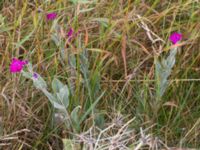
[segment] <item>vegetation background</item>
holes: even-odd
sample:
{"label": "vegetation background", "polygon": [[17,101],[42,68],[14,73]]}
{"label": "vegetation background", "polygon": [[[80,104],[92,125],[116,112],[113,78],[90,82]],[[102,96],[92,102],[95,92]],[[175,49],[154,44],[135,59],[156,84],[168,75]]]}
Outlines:
{"label": "vegetation background", "polygon": [[[200,0],[194,0],[67,0],[0,0],[0,7],[0,126],[0,149],[40,149],[57,149],[145,149],[170,149],[170,147],[189,148],[200,148],[200,47]],[[33,64],[33,68],[46,82],[51,92],[51,83],[55,77],[63,83],[67,84],[70,90],[69,103],[67,110],[71,115],[73,109],[78,106],[79,110],[77,118],[83,118],[77,123],[69,127],[60,115],[52,106],[47,97],[38,89],[34,87],[32,81],[23,77],[20,73],[12,74],[9,70],[9,65],[13,57],[27,60]],[[170,73],[169,84],[163,96],[158,98],[159,87],[157,86],[159,82],[155,74],[155,60],[163,58],[169,53],[174,46],[169,40],[169,35],[174,32],[183,33],[183,40],[177,44],[178,50],[176,57],[176,62]],[[52,12],[58,13],[56,19],[48,21],[45,15]],[[67,35],[71,27],[74,31],[73,39],[68,42]]]}

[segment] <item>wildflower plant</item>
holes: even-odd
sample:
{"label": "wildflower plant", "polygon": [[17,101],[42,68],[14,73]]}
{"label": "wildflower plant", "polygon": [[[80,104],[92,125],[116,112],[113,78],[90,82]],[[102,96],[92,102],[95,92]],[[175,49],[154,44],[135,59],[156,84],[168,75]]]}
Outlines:
{"label": "wildflower plant", "polygon": [[32,80],[33,81],[33,85],[38,89],[43,92],[50,102],[55,110],[56,110],[54,116],[54,117],[59,114],[64,119],[62,120],[67,126],[68,127],[72,126],[72,121],[77,124],[78,119],[78,111],[80,108],[80,106],[75,107],[70,116],[68,112],[69,101],[69,97],[70,93],[68,86],[63,84],[58,79],[54,78],[52,82],[52,86],[53,92],[49,92],[47,88],[47,84],[43,78],[38,74],[35,72],[33,72],[32,64],[30,62],[27,66],[28,71],[22,70],[22,72],[21,72],[23,76]]}
{"label": "wildflower plant", "polygon": [[[95,116],[96,112],[98,112],[98,111],[95,107],[105,92],[102,92],[99,97],[100,89],[100,70],[102,63],[103,62],[100,62],[98,67],[93,71],[89,70],[89,64],[90,66],[88,59],[89,55],[88,54],[88,50],[81,45],[77,45],[77,46],[80,51],[76,54],[71,51],[70,47],[65,47],[66,40],[68,42],[72,42],[72,39],[76,37],[76,40],[81,40],[77,37],[75,36],[79,33],[75,33],[73,28],[70,27],[66,35],[66,39],[61,37],[59,33],[59,29],[63,28],[59,25],[57,24],[56,23],[54,32],[55,31],[52,35],[52,39],[60,51],[60,61],[63,66],[63,67],[67,67],[68,72],[67,73],[69,77],[73,78],[74,79],[69,79],[68,83],[71,94],[74,94],[75,92],[79,87],[77,87],[75,79],[79,80],[79,76],[83,77],[82,78],[81,83],[78,85],[86,89],[86,93],[84,93],[85,97],[84,104],[82,105],[82,109],[84,113],[80,118],[79,123],[82,123],[89,114],[92,114],[93,120],[94,118],[94,123],[100,125],[101,127],[101,125],[97,123],[102,121],[99,121],[104,119],[101,115]],[[77,98],[76,97],[75,99],[74,97],[74,103],[79,103],[80,105],[79,97],[77,102]]]}
{"label": "wildflower plant", "polygon": [[[155,59],[155,70],[157,85],[156,97],[157,97],[156,103],[156,107],[159,108],[160,104],[160,101],[166,90],[169,84],[169,80],[168,79],[170,75],[175,64],[177,51],[178,47],[176,46],[170,50],[169,54],[166,58],[162,57],[161,59]],[[172,43],[175,44],[181,40],[182,38],[182,34],[178,33],[174,32],[176,33],[171,34],[170,38],[169,38]]]}
{"label": "wildflower plant", "polygon": [[[46,96],[53,107],[55,109],[54,118],[56,118],[56,116],[61,116],[63,124],[64,122],[66,126],[66,127],[72,129],[76,132],[80,131],[80,125],[86,118],[89,114],[93,113],[95,107],[104,94],[104,92],[98,97],[96,98],[96,94],[98,89],[92,90],[91,86],[96,83],[92,79],[90,83],[89,78],[89,73],[88,66],[84,63],[87,62],[86,56],[85,58],[83,54],[80,57],[82,63],[81,68],[81,72],[83,72],[83,74],[84,78],[85,78],[83,83],[88,90],[89,99],[90,100],[85,102],[84,109],[83,107],[84,113],[81,115],[79,115],[79,111],[82,107],[79,105],[75,106],[74,109],[72,109],[71,113],[69,113],[70,109],[69,110],[70,96],[72,88],[69,88],[68,85],[64,84],[59,80],[56,78],[54,78],[51,84],[52,90],[52,92],[49,92],[47,84],[45,80],[37,73],[33,71],[33,68],[31,63],[27,63],[27,71],[23,70],[21,70],[22,75],[27,78],[31,79],[33,81],[33,85],[38,89],[43,92],[45,96]],[[96,122],[100,121],[98,119],[102,120],[102,116],[97,116]],[[97,98],[94,102],[93,99]]]}

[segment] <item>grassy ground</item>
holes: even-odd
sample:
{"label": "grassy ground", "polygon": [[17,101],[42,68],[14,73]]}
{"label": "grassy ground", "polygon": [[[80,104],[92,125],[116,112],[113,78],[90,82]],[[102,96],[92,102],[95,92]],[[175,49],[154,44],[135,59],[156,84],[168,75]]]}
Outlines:
{"label": "grassy ground", "polygon": [[[62,139],[65,139],[66,149],[70,149],[70,143],[76,141],[76,149],[96,149],[116,149],[120,147],[132,149],[158,149],[170,147],[200,148],[200,65],[200,16],[200,2],[196,0],[101,0],[88,1],[48,0],[35,1],[29,0],[0,0],[0,7],[0,97],[1,135],[0,144],[3,149],[63,149]],[[68,111],[71,115],[73,109],[80,106],[78,113],[78,123],[69,118],[71,123],[64,121],[58,116],[54,117],[57,111],[51,104],[42,91],[34,87],[32,81],[23,77],[20,73],[10,74],[9,65],[13,57],[27,60],[33,64],[33,69],[46,81],[49,91],[52,91],[51,83],[55,77],[67,85],[70,90]],[[157,94],[160,88],[157,86],[159,82],[155,74],[155,60],[162,58],[168,54],[173,47],[169,39],[170,34],[175,31],[183,34],[183,40],[177,45],[178,49],[175,63],[169,77],[170,82],[164,94],[160,98]],[[72,27],[77,34],[69,43],[67,39],[67,33]],[[46,20],[46,13],[57,12],[56,20]],[[148,138],[148,142],[144,142],[142,147],[138,146],[144,138]]]}

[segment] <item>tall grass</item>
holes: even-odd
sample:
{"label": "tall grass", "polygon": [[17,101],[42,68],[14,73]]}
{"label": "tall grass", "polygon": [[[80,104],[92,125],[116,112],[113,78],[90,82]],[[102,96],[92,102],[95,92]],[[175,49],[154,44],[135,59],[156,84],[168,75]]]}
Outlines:
{"label": "tall grass", "polygon": [[[199,43],[200,30],[199,23],[200,2],[196,0],[180,0],[176,1],[156,0],[144,1],[140,0],[128,1],[118,0],[111,1],[99,0],[75,0],[67,1],[63,0],[51,1],[8,0],[0,2],[0,107],[0,131],[1,137],[0,148],[5,149],[64,149],[73,149],[115,149],[119,148],[130,149],[156,149],[176,147],[200,148],[200,123],[199,119],[200,107],[199,60],[200,56]],[[38,86],[38,82],[29,74],[10,74],[9,65],[13,57],[29,60],[32,65],[32,70],[25,67],[24,72],[29,73],[37,72],[44,84],[42,88]],[[182,41],[176,45],[172,45],[168,38],[173,31],[178,31],[184,35]],[[46,14],[50,12],[57,12],[56,20],[46,20]],[[67,34],[71,27],[76,35],[69,42]],[[65,103],[64,112],[58,109],[63,107],[61,101]],[[61,85],[59,89],[54,88]],[[62,95],[60,99],[58,92]]]}

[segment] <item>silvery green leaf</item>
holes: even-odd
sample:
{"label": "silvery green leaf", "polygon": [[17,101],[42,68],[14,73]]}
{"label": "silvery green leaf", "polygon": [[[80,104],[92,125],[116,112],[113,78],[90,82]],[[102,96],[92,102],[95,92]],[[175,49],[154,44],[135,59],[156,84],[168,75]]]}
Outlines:
{"label": "silvery green leaf", "polygon": [[79,111],[81,107],[80,106],[76,106],[78,107],[75,107],[71,113],[71,117],[73,121],[77,124],[79,123],[79,118],[78,115],[79,117],[78,112]]}
{"label": "silvery green leaf", "polygon": [[175,57],[177,52],[177,48],[175,48],[171,50],[169,56],[167,58],[166,63],[168,67],[168,68],[172,68],[174,66],[175,62]]}
{"label": "silvery green leaf", "polygon": [[170,54],[166,57],[168,58],[163,58],[159,61],[160,60],[156,60],[155,64],[156,68],[156,74],[158,82],[159,85],[158,85],[160,89],[159,94],[160,98],[163,95],[169,83],[169,81],[167,80],[170,75],[172,71],[172,69],[175,64],[175,57],[177,52],[177,48],[173,48],[175,49],[170,50]]}
{"label": "silvery green leaf", "polygon": [[76,58],[74,54],[70,54],[69,57],[69,63],[70,67],[74,68],[75,70],[76,66]]}
{"label": "silvery green leaf", "polygon": [[27,65],[28,70],[29,72],[33,72],[33,68],[31,63],[29,62]]}
{"label": "silvery green leaf", "polygon": [[53,34],[51,37],[51,39],[55,42],[56,46],[58,46],[59,48],[60,44],[60,40],[56,34]]}
{"label": "silvery green leaf", "polygon": [[50,32],[57,30],[59,28],[58,23],[58,19],[57,18],[53,20],[53,23],[51,27]]}
{"label": "silvery green leaf", "polygon": [[80,68],[81,72],[85,75],[83,76],[88,76],[89,72],[88,68],[89,70],[89,65],[87,51],[85,50],[84,49],[80,55]]}
{"label": "silvery green leaf", "polygon": [[52,82],[52,88],[56,94],[57,93],[61,90],[59,89],[61,89],[65,86],[64,85],[61,81],[56,78],[54,78]]}
{"label": "silvery green leaf", "polygon": [[61,60],[64,61],[65,61],[67,57],[65,47],[64,48],[63,43],[60,47],[60,52]]}
{"label": "silvery green leaf", "polygon": [[59,93],[56,93],[58,101],[66,108],[68,107],[69,103],[69,90],[67,86],[68,85],[63,86],[59,91]]}
{"label": "silvery green leaf", "polygon": [[28,72],[23,71],[21,72],[24,77],[28,78],[32,78],[32,74]]}
{"label": "silvery green leaf", "polygon": [[47,97],[49,101],[50,101],[54,108],[61,110],[65,109],[65,107],[58,103],[56,98],[50,93],[45,89],[42,90],[43,92]]}
{"label": "silvery green leaf", "polygon": [[69,70],[69,76],[72,78],[69,78],[69,87],[72,94],[74,93],[75,89],[75,83],[76,85],[75,78],[77,77],[76,64],[76,58],[74,54],[68,54],[68,58]]}
{"label": "silvery green leaf", "polygon": [[33,82],[34,86],[38,89],[46,89],[47,87],[47,85],[44,79],[38,74],[38,77],[36,78],[37,79],[33,78]]}

